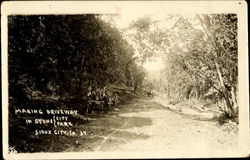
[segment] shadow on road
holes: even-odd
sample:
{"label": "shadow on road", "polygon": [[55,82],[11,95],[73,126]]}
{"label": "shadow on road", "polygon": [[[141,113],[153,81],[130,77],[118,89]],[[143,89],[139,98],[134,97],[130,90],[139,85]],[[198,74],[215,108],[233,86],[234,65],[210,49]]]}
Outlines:
{"label": "shadow on road", "polygon": [[97,150],[98,147],[101,146],[98,150],[109,150],[113,147],[118,145],[123,144],[134,139],[145,139],[149,138],[149,135],[140,133],[133,133],[126,130],[128,129],[152,125],[152,121],[150,118],[134,117],[121,117],[117,116],[119,117],[110,117],[97,120],[89,124],[77,127],[81,130],[83,130],[87,131],[87,135],[85,138],[81,139],[78,140],[78,146],[76,145],[70,147],[67,151],[90,151]]}

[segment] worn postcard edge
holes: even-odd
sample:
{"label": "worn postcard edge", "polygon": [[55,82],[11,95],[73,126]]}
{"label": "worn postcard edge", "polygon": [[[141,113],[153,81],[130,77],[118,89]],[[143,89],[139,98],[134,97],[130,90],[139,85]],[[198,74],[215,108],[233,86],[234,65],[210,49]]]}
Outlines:
{"label": "worn postcard edge", "polygon": [[[3,154],[5,159],[64,159],[81,158],[88,159],[129,158],[147,158],[194,157],[242,157],[249,156],[250,149],[249,146],[249,102],[248,57],[248,48],[247,5],[246,1],[70,1],[17,1],[13,2],[3,2],[1,5],[1,27],[2,73],[2,103],[3,147]],[[204,151],[185,153],[174,151],[170,153],[158,152],[105,152],[59,153],[27,153],[9,154],[8,151],[8,74],[8,65],[7,61],[8,49],[8,40],[7,15],[44,15],[67,14],[129,14],[133,15],[134,12],[144,14],[181,14],[222,13],[236,13],[238,17],[238,45],[239,89],[239,104],[240,108],[239,115],[239,141],[238,150],[235,150],[227,152],[220,150],[214,152]]]}

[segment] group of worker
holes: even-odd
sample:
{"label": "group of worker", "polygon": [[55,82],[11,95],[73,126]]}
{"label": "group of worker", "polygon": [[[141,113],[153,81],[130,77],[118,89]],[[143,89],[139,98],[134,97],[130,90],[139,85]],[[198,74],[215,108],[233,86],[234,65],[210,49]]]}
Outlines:
{"label": "group of worker", "polygon": [[150,91],[146,91],[147,96],[150,97],[154,97],[155,93],[155,91],[149,90]]}
{"label": "group of worker", "polygon": [[118,94],[116,93],[113,94],[107,91],[107,86],[106,86],[102,88],[103,89],[97,88],[95,89],[91,87],[88,88],[87,99],[87,103],[86,114],[90,114],[94,112],[97,112],[102,114],[112,110],[114,105],[114,107],[117,107],[118,105]]}

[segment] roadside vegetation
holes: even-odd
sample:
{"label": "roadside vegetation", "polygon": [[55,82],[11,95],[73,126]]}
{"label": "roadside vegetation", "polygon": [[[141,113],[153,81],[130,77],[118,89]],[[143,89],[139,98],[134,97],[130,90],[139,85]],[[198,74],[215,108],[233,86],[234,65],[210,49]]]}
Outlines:
{"label": "roadside vegetation", "polygon": [[[33,131],[37,126],[26,124],[26,120],[32,116],[15,114],[15,109],[70,109],[79,111],[79,116],[69,116],[73,124],[72,130],[77,130],[80,124],[87,124],[94,118],[100,118],[115,111],[119,111],[119,105],[125,104],[137,95],[146,95],[149,90],[155,90],[157,95],[164,95],[169,104],[184,106],[191,105],[204,111],[209,110],[218,113],[217,120],[222,124],[232,121],[238,124],[238,69],[237,16],[233,14],[219,14],[186,16],[178,15],[167,15],[163,21],[157,21],[148,16],[140,18],[133,22],[126,28],[122,30],[115,27],[115,17],[111,15],[110,21],[104,20],[102,15],[90,15],[24,16],[8,16],[8,56],[9,106],[9,140],[10,148],[19,152],[54,151],[62,150],[58,144],[65,143],[70,140],[77,142],[76,137],[56,136],[34,136]],[[161,58],[165,63],[160,79],[148,78],[144,66],[147,61],[154,61],[154,58]],[[163,26],[170,20],[174,22],[171,28]],[[44,125],[49,130],[54,126]],[[57,144],[51,146],[50,142]],[[52,146],[59,148],[48,148]]]}
{"label": "roadside vegetation", "polygon": [[[47,140],[33,135],[35,125],[26,126],[25,119],[32,117],[15,114],[15,109],[19,108],[30,109],[73,109],[78,110],[83,117],[70,117],[79,121],[86,121],[86,117],[95,113],[106,114],[125,101],[128,100],[130,95],[140,89],[145,74],[142,68],[138,67],[133,56],[134,50],[122,36],[118,29],[112,27],[101,19],[99,15],[62,15],[58,16],[9,16],[9,56],[8,60],[9,68],[9,128],[10,146],[14,146],[15,150],[26,152],[35,150],[30,146],[32,141],[40,143]],[[45,127],[51,128],[49,125]],[[51,137],[47,137],[49,141]]]}
{"label": "roadside vegetation", "polygon": [[[140,52],[139,58],[143,62],[151,58],[159,57],[163,59],[165,63],[165,69],[162,71],[161,78],[152,80],[150,85],[159,92],[166,95],[166,99],[172,104],[182,103],[183,106],[190,104],[194,106],[199,106],[204,109],[211,109],[220,113],[218,119],[222,125],[229,120],[234,121],[238,123],[238,104],[237,100],[238,94],[238,56],[237,23],[237,15],[233,14],[204,14],[191,16],[185,15],[170,15],[166,16],[165,21],[159,21],[155,20],[150,17],[144,17],[131,24],[129,30],[128,34],[131,40],[138,44],[137,47]],[[172,21],[173,25],[167,28],[166,25],[168,21]]]}

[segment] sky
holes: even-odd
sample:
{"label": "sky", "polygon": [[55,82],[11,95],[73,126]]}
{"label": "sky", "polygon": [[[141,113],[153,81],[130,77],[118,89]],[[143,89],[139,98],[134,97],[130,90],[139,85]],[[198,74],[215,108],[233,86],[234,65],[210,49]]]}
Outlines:
{"label": "sky", "polygon": [[[121,14],[118,16],[114,18],[115,26],[120,29],[123,29],[128,27],[130,23],[137,20],[137,19],[142,17],[149,16],[154,20],[158,20],[163,23],[159,24],[160,27],[167,27],[169,28],[173,26],[174,22],[170,20],[169,20],[167,24],[166,21],[167,20],[161,21],[165,18],[166,19],[167,15],[150,15],[134,13],[132,14]],[[143,65],[146,70],[147,71],[148,71],[150,75],[155,74],[159,74],[155,72],[161,72],[165,65],[164,61],[159,57],[155,57],[155,60],[153,61],[146,61],[144,65]],[[166,22],[164,23],[162,22]],[[133,45],[132,43],[131,45]]]}
{"label": "sky", "polygon": [[[116,27],[120,28],[120,29],[128,27],[130,23],[138,19],[139,18],[146,17],[144,16],[149,16],[154,20],[158,20],[160,21],[159,26],[161,27],[165,27],[169,28],[173,26],[174,22],[175,22],[173,18],[172,20],[169,19],[166,24],[166,20],[169,16],[170,15],[166,15],[156,14],[158,15],[150,14],[144,14],[134,13],[132,14],[121,14],[115,19]],[[165,19],[165,21],[161,21],[164,19]]]}
{"label": "sky", "polygon": [[[174,25],[178,18],[178,16],[173,14],[147,14],[137,13],[133,12],[135,13],[124,13],[113,17],[113,25],[119,29],[121,30],[127,28],[132,22],[137,20],[138,19],[146,16],[150,16],[152,20],[157,20],[158,22],[158,26],[156,27],[167,29],[171,29]],[[153,61],[146,61],[144,65],[143,65],[149,75],[159,75],[163,68],[164,68],[165,64],[163,59],[159,57],[154,57],[155,60]],[[190,19],[191,21],[194,16],[195,15],[183,15],[187,18],[192,18]],[[135,44],[127,38],[125,37],[132,46],[135,46]],[[195,28],[200,27],[195,24],[196,22],[189,21],[194,25]],[[135,57],[137,53],[138,55],[138,52],[135,52]],[[126,34],[123,34],[123,36],[126,36]]]}
{"label": "sky", "polygon": [[164,69],[165,64],[162,58],[158,57],[153,61],[148,61],[144,64],[144,68],[148,71],[153,72],[158,71],[162,71],[160,70]]}
{"label": "sky", "polygon": [[[137,13],[133,12],[135,13],[126,13],[120,14],[116,16],[113,16],[111,25],[112,23],[116,28],[120,29],[122,33],[130,44],[136,48],[136,44],[127,37],[127,38],[126,37],[128,34],[123,34],[124,33],[123,29],[127,28],[132,22],[137,20],[138,19],[143,17],[148,16],[153,20],[157,20],[158,21],[157,26],[158,28],[163,29],[161,28],[172,30],[172,28],[179,18],[180,15],[172,14],[147,14]],[[157,79],[161,78],[166,63],[165,63],[163,58],[154,56],[154,61],[147,60],[144,64],[143,66],[147,72],[147,77],[150,79]],[[196,18],[193,17],[196,15],[192,14],[194,15],[181,15],[189,19],[189,22],[193,24],[193,28],[194,27],[197,29],[202,29],[201,25],[198,23]],[[135,55],[133,56],[137,56],[139,55],[138,51],[135,51]],[[109,19],[108,17],[107,15],[107,19]]]}

